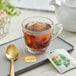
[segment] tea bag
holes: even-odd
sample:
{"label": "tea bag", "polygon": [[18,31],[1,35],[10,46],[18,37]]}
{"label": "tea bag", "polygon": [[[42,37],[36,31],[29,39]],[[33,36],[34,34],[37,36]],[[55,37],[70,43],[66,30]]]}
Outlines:
{"label": "tea bag", "polygon": [[28,24],[28,28],[27,26],[28,29],[34,31],[32,30],[38,31],[42,31],[46,29],[46,23],[38,22],[33,21],[29,23]]}
{"label": "tea bag", "polygon": [[76,68],[76,60],[73,58],[71,56],[65,49],[57,49],[52,51],[48,53],[47,52],[47,56],[49,60],[60,73],[63,73],[70,70],[74,68]]}

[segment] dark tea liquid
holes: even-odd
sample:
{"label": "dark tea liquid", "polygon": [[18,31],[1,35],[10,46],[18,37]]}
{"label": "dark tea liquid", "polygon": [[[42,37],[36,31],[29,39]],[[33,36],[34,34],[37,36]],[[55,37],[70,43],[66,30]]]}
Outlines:
{"label": "dark tea liquid", "polygon": [[[50,41],[50,40],[52,37],[52,32],[50,30],[50,33],[41,35],[37,34],[39,35],[35,34],[37,35],[33,34],[31,34],[27,32],[24,32],[24,36],[26,43],[27,46],[34,50],[38,50],[38,51],[43,49],[47,47],[49,45]],[[41,32],[49,29],[50,27],[51,29],[51,25],[46,23],[39,22],[35,22],[37,23],[31,24],[32,23],[26,24],[25,28],[32,31],[36,32],[40,32],[41,34]]]}

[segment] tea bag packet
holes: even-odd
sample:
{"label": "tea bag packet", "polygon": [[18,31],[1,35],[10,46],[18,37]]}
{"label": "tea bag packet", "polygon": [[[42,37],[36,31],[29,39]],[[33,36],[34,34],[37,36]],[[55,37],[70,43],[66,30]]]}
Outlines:
{"label": "tea bag packet", "polygon": [[68,71],[74,68],[76,68],[76,60],[73,59],[75,58],[72,58],[70,54],[64,49],[57,49],[55,50],[54,50],[50,52],[47,53],[47,57],[49,60],[60,73],[63,73]]}

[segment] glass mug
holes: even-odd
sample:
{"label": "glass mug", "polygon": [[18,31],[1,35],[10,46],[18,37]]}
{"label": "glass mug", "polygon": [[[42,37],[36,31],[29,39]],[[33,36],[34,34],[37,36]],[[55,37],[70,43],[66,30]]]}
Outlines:
{"label": "glass mug", "polygon": [[55,38],[61,33],[62,29],[62,28],[61,24],[58,24],[54,25],[54,23],[51,19],[44,17],[38,16],[34,16],[36,17],[29,17],[25,19],[24,20],[22,23],[22,29],[24,36],[25,43],[27,47],[27,49],[30,53],[38,55],[44,53],[49,45],[51,40]]}

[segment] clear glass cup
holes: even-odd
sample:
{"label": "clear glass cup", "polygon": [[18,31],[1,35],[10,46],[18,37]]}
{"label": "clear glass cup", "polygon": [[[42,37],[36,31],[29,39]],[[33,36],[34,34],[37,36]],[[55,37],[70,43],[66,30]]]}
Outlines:
{"label": "clear glass cup", "polygon": [[54,25],[54,23],[51,19],[44,17],[38,16],[34,16],[36,17],[29,17],[25,19],[24,20],[22,23],[22,29],[24,37],[25,43],[27,47],[27,49],[30,53],[38,55],[44,53],[49,45],[51,43],[52,39],[56,38],[61,32],[62,31],[62,27],[61,24],[58,24]]}
{"label": "clear glass cup", "polygon": [[4,37],[8,34],[8,30],[10,21],[8,16],[7,16],[5,12],[0,12],[0,39]]}

